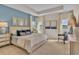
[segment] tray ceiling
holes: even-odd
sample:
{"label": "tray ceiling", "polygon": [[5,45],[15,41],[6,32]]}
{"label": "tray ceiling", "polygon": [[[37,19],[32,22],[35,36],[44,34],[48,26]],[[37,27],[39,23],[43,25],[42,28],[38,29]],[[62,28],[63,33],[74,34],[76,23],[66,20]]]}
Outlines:
{"label": "tray ceiling", "polygon": [[38,12],[42,11],[53,8],[60,6],[62,5],[60,4],[28,4],[26,5]]}

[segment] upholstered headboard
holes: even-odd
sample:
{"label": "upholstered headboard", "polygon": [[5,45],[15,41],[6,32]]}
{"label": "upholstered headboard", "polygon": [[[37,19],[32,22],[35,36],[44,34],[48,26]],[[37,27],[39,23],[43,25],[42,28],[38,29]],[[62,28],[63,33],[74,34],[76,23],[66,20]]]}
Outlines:
{"label": "upholstered headboard", "polygon": [[10,27],[10,33],[15,34],[16,34],[17,30],[27,30],[31,28],[27,27],[22,27],[12,26],[14,27]]}
{"label": "upholstered headboard", "polygon": [[17,30],[16,32],[17,36],[22,36],[26,35],[31,34],[31,30]]}

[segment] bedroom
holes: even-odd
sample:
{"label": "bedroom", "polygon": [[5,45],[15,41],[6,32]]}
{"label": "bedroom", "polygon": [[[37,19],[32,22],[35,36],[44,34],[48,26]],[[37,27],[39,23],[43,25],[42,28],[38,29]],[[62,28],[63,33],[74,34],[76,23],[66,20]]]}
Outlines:
{"label": "bedroom", "polygon": [[[75,51],[75,48],[74,49],[70,49],[73,48],[72,44],[73,46],[74,44],[74,48],[75,46],[75,44],[78,45],[78,43],[74,43],[73,41],[76,41],[75,38],[76,37],[73,37],[74,39],[71,38],[72,36],[67,34],[69,39],[69,40],[64,41],[63,39],[64,35],[62,35],[62,33],[66,32],[64,31],[69,32],[70,28],[70,26],[75,27],[77,21],[78,24],[78,14],[79,12],[77,7],[79,6],[79,5],[65,5],[59,4],[61,5],[55,4],[39,4],[35,5],[31,4],[12,4],[14,5],[10,4],[3,4],[5,5],[0,5],[0,54],[3,55],[18,55],[18,54],[22,55],[26,55],[30,54],[35,55],[53,55],[57,54],[57,55],[61,54],[59,55],[65,54],[63,55],[67,54],[65,55],[74,54],[79,54],[77,49],[77,51]],[[76,18],[76,21],[71,20],[73,19]],[[70,32],[72,35],[72,30]],[[78,49],[79,49],[78,47],[75,47]],[[74,50],[74,52],[70,52],[72,51]],[[79,34],[75,35],[78,37],[77,35]],[[77,28],[76,30],[78,31]],[[59,33],[59,37],[58,35]]]}

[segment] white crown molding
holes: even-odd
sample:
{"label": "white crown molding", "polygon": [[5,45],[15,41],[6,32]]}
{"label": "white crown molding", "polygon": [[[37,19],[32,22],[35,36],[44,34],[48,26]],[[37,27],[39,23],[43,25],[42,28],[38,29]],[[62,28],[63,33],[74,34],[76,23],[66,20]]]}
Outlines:
{"label": "white crown molding", "polygon": [[13,9],[19,10],[26,13],[31,14],[35,16],[40,16],[53,13],[60,13],[61,12],[73,10],[76,5],[62,5],[52,8],[41,11],[38,11],[38,12],[34,9],[30,7],[26,4],[5,4],[3,5],[7,6],[11,8],[15,8]]}
{"label": "white crown molding", "polygon": [[28,7],[23,4],[5,4],[3,5],[17,10],[24,12],[25,13],[26,13],[37,16],[37,13],[36,15],[35,11]]}

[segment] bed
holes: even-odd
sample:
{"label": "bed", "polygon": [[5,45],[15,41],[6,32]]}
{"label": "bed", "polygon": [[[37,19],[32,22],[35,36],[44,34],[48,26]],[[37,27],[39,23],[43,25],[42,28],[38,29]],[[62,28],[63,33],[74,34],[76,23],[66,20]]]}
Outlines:
{"label": "bed", "polygon": [[30,35],[20,36],[12,36],[12,44],[16,45],[28,51],[28,53],[31,53],[42,45],[46,42],[47,42],[47,36],[44,34],[37,33],[39,34],[36,33],[34,33]]}

